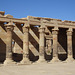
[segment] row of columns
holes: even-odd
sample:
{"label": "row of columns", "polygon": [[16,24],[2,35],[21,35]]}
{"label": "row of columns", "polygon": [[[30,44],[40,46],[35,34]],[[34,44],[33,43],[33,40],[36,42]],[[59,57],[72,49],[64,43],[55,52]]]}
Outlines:
{"label": "row of columns", "polygon": [[[5,25],[7,33],[7,39],[6,54],[6,59],[4,63],[5,64],[14,64],[12,63],[16,64],[15,63],[12,59],[12,34],[14,27],[14,26],[13,22],[9,22],[9,23]],[[32,63],[29,59],[29,26],[28,25],[24,25],[23,28],[23,34],[24,32],[23,39],[23,58],[21,62],[19,63],[22,64],[31,64]],[[39,60],[36,62],[46,62],[45,59],[44,53],[45,51],[45,44],[44,40],[45,36],[45,28],[44,27],[40,27],[39,30]],[[53,38],[53,59],[50,61],[55,62],[60,61],[58,58],[58,44],[57,46],[58,40],[58,29],[59,31],[58,27],[56,27],[52,30]],[[67,30],[67,45],[68,53],[68,57],[66,61],[72,61],[73,60],[72,51],[72,28],[69,28],[68,32]]]}
{"label": "row of columns", "polygon": [[[53,41],[53,57],[51,61],[52,62],[59,62],[60,61],[58,57],[58,31],[59,31],[58,27],[54,27],[56,28],[52,29]],[[71,28],[70,27],[67,31],[67,56],[68,54],[66,61],[66,62],[70,62],[74,60],[73,58],[73,54],[72,51],[73,53],[72,46],[72,35],[73,29]],[[40,56],[39,57],[43,58],[41,60],[44,60],[44,45],[44,41],[42,42],[41,39],[45,40],[44,39],[44,36],[41,36],[45,34],[44,33],[43,29],[44,31],[44,28],[42,28],[42,32],[43,32],[42,34],[40,32],[41,37],[40,35],[40,42],[39,44],[41,48],[42,43],[43,43],[43,48],[42,46],[43,49],[39,48],[41,49],[38,50],[40,50],[39,53],[40,51]],[[40,60],[40,58],[38,59]],[[43,54],[43,55],[42,56],[42,54]]]}

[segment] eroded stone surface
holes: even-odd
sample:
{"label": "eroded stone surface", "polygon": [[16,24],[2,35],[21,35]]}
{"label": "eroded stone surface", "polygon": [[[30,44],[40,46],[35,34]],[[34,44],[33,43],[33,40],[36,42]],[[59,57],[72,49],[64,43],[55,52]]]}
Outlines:
{"label": "eroded stone surface", "polygon": [[[57,62],[61,60],[66,61],[67,61],[67,62],[71,60],[73,63],[72,59],[74,58],[75,61],[75,22],[73,21],[63,21],[58,19],[46,18],[38,17],[28,16],[27,18],[19,19],[13,18],[13,16],[11,15],[4,15],[4,12],[0,12],[0,42],[0,62],[4,63],[2,62],[7,61],[9,64],[12,59],[13,62],[11,63],[15,62],[13,61],[20,63],[22,61],[23,64],[28,62],[31,63],[30,61],[37,61],[41,63],[41,62],[50,61],[52,60],[53,62]],[[7,58],[11,59],[10,61],[8,61]],[[47,50],[49,51],[46,51]]]}

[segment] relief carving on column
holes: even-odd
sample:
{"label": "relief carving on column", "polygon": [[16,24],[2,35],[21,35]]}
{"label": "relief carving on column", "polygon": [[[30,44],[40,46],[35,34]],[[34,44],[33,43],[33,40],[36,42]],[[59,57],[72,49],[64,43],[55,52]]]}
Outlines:
{"label": "relief carving on column", "polygon": [[47,55],[51,55],[52,49],[52,39],[46,39],[46,45],[45,50]]}
{"label": "relief carving on column", "polygon": [[51,55],[52,49],[52,33],[46,29],[46,34],[45,32],[46,35],[45,36],[46,40],[45,51],[47,55]]}

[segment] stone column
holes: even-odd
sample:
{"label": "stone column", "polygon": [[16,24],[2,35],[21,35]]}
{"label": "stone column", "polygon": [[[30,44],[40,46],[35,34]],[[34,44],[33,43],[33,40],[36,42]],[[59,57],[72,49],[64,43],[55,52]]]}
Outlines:
{"label": "stone column", "polygon": [[52,62],[56,62],[60,61],[58,58],[58,30],[60,30],[56,27],[52,30],[53,38],[53,57],[51,61]]}
{"label": "stone column", "polygon": [[39,30],[39,60],[36,62],[45,62],[45,55],[44,57],[45,51],[45,44],[44,46],[45,41],[44,43],[45,40],[44,37],[45,39],[44,35],[45,37],[45,28],[44,27],[40,27]]}
{"label": "stone column", "polygon": [[23,28],[23,61],[22,59],[21,64],[31,64],[31,61],[29,59],[29,26],[24,25]]}
{"label": "stone column", "polygon": [[68,52],[67,56],[68,54],[67,59],[66,61],[70,62],[74,60],[73,58],[73,54],[72,45],[72,30],[73,32],[72,28],[69,28],[69,30],[67,30],[67,54]]}
{"label": "stone column", "polygon": [[7,38],[6,51],[6,61],[5,59],[4,64],[9,64],[7,65],[11,64],[14,64],[15,63],[12,59],[12,34],[14,27],[14,26],[13,22],[9,22],[9,23],[5,25],[7,33],[6,40]]}

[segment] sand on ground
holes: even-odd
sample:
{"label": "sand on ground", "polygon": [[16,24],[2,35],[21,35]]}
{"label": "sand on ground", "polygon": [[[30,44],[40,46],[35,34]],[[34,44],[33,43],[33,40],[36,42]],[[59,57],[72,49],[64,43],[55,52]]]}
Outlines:
{"label": "sand on ground", "polygon": [[59,63],[39,63],[28,65],[16,65],[4,66],[0,66],[0,75],[75,75],[75,62],[69,63],[61,63],[57,62]]}

